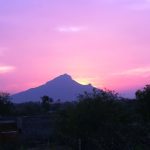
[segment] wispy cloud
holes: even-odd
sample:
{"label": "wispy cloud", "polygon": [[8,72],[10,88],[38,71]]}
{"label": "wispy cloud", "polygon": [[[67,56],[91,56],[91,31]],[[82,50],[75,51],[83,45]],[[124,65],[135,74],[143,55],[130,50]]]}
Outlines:
{"label": "wispy cloud", "polygon": [[13,66],[0,66],[0,74],[11,72],[15,70],[15,67]]}
{"label": "wispy cloud", "polygon": [[87,28],[83,27],[71,26],[63,26],[61,27],[57,27],[56,30],[60,32],[79,32],[85,30]]}
{"label": "wispy cloud", "polygon": [[141,76],[141,75],[146,77],[149,76],[150,76],[150,66],[145,67],[135,68],[123,71],[119,73],[113,73],[113,75],[117,75],[120,76],[118,75],[127,76]]}

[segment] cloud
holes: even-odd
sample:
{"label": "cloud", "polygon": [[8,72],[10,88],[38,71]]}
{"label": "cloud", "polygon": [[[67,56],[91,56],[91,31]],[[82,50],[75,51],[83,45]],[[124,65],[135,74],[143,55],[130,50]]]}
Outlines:
{"label": "cloud", "polygon": [[78,32],[82,31],[86,29],[85,27],[79,27],[73,26],[65,27],[67,26],[64,26],[56,28],[57,31],[62,32]]}
{"label": "cloud", "polygon": [[141,76],[146,77],[150,76],[150,66],[146,67],[143,67],[130,69],[119,73],[113,73],[113,75],[129,76],[139,76],[143,75]]}
{"label": "cloud", "polygon": [[13,66],[0,66],[0,74],[11,72],[15,70],[15,67]]}

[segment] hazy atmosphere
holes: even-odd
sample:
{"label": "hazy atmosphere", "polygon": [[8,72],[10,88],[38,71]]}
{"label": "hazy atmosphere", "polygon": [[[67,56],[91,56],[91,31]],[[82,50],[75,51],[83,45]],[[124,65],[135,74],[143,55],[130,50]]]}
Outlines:
{"label": "hazy atmosphere", "polygon": [[104,88],[111,89],[124,94],[123,95],[128,97],[133,96],[134,92],[146,84],[150,83],[150,10],[150,0],[74,0],[76,1],[68,0],[0,0],[0,89],[11,93],[15,93],[33,87],[40,85],[54,78],[59,75],[66,73],[71,75],[77,82],[84,84],[90,83],[99,88]]}
{"label": "hazy atmosphere", "polygon": [[0,150],[150,150],[150,0],[0,0]]}

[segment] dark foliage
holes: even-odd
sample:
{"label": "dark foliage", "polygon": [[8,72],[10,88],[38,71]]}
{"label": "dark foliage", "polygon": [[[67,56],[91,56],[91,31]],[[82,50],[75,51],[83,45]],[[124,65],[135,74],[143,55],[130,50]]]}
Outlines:
{"label": "dark foliage", "polygon": [[40,102],[25,102],[27,103],[15,104],[15,115],[19,116],[22,115],[20,116],[25,115],[37,115],[42,113],[42,110]]}
{"label": "dark foliage", "polygon": [[[47,116],[49,121],[45,120],[42,116],[43,121],[43,129],[45,125],[44,122],[48,122],[47,126],[51,126],[50,130],[52,134],[47,136],[51,139],[50,140],[52,145],[59,145],[67,147],[71,147],[72,150],[77,150],[81,148],[81,150],[149,150],[150,148],[150,85],[146,85],[143,89],[136,91],[136,99],[131,100],[122,98],[118,96],[118,94],[113,91],[105,90],[107,91],[101,91],[94,89],[93,93],[89,93],[85,92],[84,94],[78,96],[78,101],[74,102],[68,102],[62,103],[59,101],[55,102],[54,103],[52,99],[45,95],[46,96],[41,97],[42,101],[37,103],[33,102],[15,105],[15,107],[10,107],[13,105],[11,104],[9,94],[0,94],[0,99],[1,103],[0,108],[3,115],[11,112],[15,112],[15,115],[21,116],[26,115],[30,116],[39,115]],[[34,123],[32,123],[32,118],[29,124],[26,120],[26,127],[39,124],[40,126],[41,121],[35,122],[36,119],[33,119]],[[41,132],[44,138],[47,132],[47,131],[41,129]],[[33,130],[29,130],[28,133],[32,134]]]}
{"label": "dark foliage", "polygon": [[92,150],[90,149],[97,150],[117,150],[140,149],[145,150],[150,148],[149,140],[150,140],[149,136],[150,128],[148,124],[142,125],[139,118],[140,117],[137,113],[137,105],[136,101],[129,101],[121,100],[115,92],[109,91],[95,91],[94,89],[93,94],[86,93],[79,96],[79,100],[77,104],[73,104],[68,107],[61,113],[60,118],[58,125],[58,134],[62,139],[63,143],[72,146],[73,149],[78,149],[79,139],[81,140],[81,144],[82,150]]}
{"label": "dark foliage", "polygon": [[136,93],[136,99],[138,100],[139,106],[139,111],[142,116],[142,117],[144,120],[145,121],[149,121],[150,119],[150,85],[146,85],[142,90],[138,90]]}
{"label": "dark foliage", "polygon": [[3,116],[11,115],[13,110],[13,105],[11,101],[10,95],[8,93],[0,92],[0,115]]}
{"label": "dark foliage", "polygon": [[41,105],[42,103],[42,107],[44,111],[44,112],[48,112],[50,110],[51,104],[53,101],[53,99],[48,96],[45,95],[41,97],[42,100]]}

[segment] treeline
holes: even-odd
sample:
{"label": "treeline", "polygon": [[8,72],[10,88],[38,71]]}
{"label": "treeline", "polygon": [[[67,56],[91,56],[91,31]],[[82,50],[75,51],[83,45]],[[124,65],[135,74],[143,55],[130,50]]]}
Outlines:
{"label": "treeline", "polygon": [[146,85],[143,89],[139,90],[135,93],[137,98],[133,100],[127,100],[120,97],[114,92],[110,91],[100,91],[94,90],[92,94],[86,93],[84,95],[80,95],[78,103],[75,105],[71,105],[66,109],[62,112],[58,125],[58,137],[62,137],[62,141],[64,144],[68,144],[75,149],[79,149],[79,146],[83,150],[142,150],[146,150],[150,149],[150,85]]}
{"label": "treeline", "polygon": [[1,117],[6,116],[4,117],[10,116],[14,116],[31,115],[36,115],[43,114],[47,113],[52,110],[52,103],[53,105],[53,108],[57,103],[53,104],[53,103],[53,99],[47,96],[46,95],[41,97],[41,101],[37,102],[26,102],[17,104],[13,103],[11,97],[9,93],[1,92],[0,93],[0,115]]}
{"label": "treeline", "polygon": [[150,85],[146,85],[143,89],[139,90],[135,93],[136,98],[131,100],[120,97],[115,92],[111,91],[99,91],[94,88],[93,93],[86,93],[78,96],[78,101],[74,102],[60,103],[60,101],[54,103],[52,99],[47,96],[43,96],[40,103],[36,103],[31,102],[22,104],[12,104],[8,94],[0,94],[0,115],[12,115],[10,114],[19,115],[25,115],[47,114],[51,113],[56,115],[55,124],[55,134],[51,141],[58,145],[66,145],[70,147],[74,150],[79,150],[77,149],[86,150],[146,150],[150,150]]}

